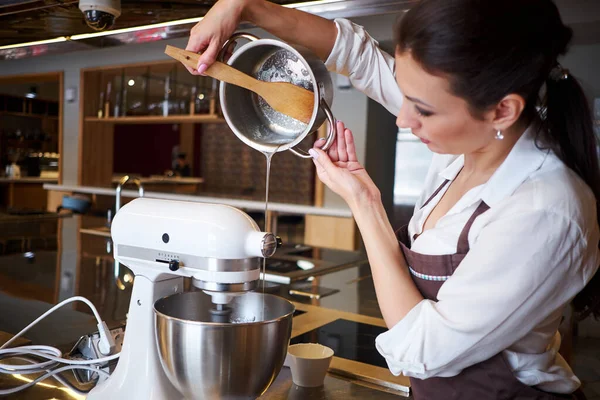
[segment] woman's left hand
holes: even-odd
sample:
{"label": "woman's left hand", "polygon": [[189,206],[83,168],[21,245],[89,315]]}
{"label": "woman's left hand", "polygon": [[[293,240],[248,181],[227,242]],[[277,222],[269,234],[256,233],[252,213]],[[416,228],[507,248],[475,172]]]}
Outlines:
{"label": "woman's left hand", "polygon": [[380,196],[379,191],[362,165],[357,160],[355,145],[352,132],[344,126],[342,122],[338,121],[336,127],[336,138],[330,149],[326,152],[320,149],[326,141],[322,140],[317,141],[312,149],[309,150],[317,169],[317,173],[321,181],[337,194],[341,196],[348,204],[352,208],[359,205],[364,201],[369,201]]}

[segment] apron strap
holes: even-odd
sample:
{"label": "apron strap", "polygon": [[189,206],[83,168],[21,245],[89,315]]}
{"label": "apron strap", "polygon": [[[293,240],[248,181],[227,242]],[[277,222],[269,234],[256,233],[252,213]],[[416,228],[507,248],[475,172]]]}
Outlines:
{"label": "apron strap", "polygon": [[464,227],[459,237],[457,247],[457,254],[467,254],[470,249],[468,239],[468,235],[472,226],[474,222],[477,217],[485,212],[490,208],[485,202],[481,201],[481,202]]}
{"label": "apron strap", "polygon": [[[445,180],[433,193],[428,199],[420,208],[421,209],[422,209],[429,204],[431,200],[435,198],[438,193],[447,185],[450,180]],[[415,232],[412,239],[415,240],[418,238],[419,234]],[[410,248],[410,241],[407,242],[409,243],[403,243],[406,245]],[[408,232],[406,235],[407,235],[408,238]]]}
{"label": "apron strap", "polygon": [[450,180],[445,180],[433,193],[430,197],[421,207],[421,209],[428,205],[433,198],[447,185]]}

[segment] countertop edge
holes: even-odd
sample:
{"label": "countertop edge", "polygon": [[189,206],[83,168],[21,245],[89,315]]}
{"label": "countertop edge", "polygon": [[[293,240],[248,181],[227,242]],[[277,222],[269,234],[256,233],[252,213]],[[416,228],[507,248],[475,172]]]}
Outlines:
{"label": "countertop edge", "polygon": [[[172,200],[189,201],[205,203],[213,203],[224,204],[253,211],[264,211],[265,206],[264,202],[231,199],[225,198],[185,195],[157,192],[152,192],[146,191],[144,197]],[[269,210],[282,213],[304,215],[304,214],[347,218],[351,218],[352,214],[349,209],[320,207],[281,203],[273,203],[269,202]],[[44,184],[44,189],[49,190],[101,195],[114,196],[116,190],[108,188],[71,185]],[[122,196],[127,197],[138,197],[138,190],[122,190]]]}
{"label": "countertop edge", "polygon": [[0,178],[0,184],[3,183],[45,183],[50,184],[58,182],[58,178],[46,178],[32,177],[14,178],[10,178],[2,177],[4,178]]}
{"label": "countertop edge", "polygon": [[[185,177],[183,178],[138,178],[142,184],[176,184],[187,185],[200,184],[204,183],[204,178],[189,178]],[[113,178],[112,183],[114,184],[119,182],[121,178]]]}

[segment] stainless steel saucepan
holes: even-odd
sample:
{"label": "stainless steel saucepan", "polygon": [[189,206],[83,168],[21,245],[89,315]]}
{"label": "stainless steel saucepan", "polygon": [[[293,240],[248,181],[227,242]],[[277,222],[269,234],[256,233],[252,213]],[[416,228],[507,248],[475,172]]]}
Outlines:
{"label": "stainless steel saucepan", "polygon": [[246,33],[235,34],[223,47],[224,51],[233,42],[243,37],[251,41],[234,52],[228,63],[235,68],[260,80],[272,82],[289,82],[314,92],[315,99],[313,113],[310,122],[306,124],[274,110],[258,95],[242,88],[222,82],[220,84],[220,97],[221,109],[228,124],[236,136],[249,146],[262,152],[278,152],[288,150],[303,158],[311,158],[307,152],[295,147],[310,134],[315,132],[324,122],[328,121],[328,133],[325,144],[321,149],[326,150],[332,145],[335,138],[335,119],[330,109],[333,98],[333,87],[330,75],[322,61],[307,49],[297,46],[292,46],[279,40],[261,39]]}

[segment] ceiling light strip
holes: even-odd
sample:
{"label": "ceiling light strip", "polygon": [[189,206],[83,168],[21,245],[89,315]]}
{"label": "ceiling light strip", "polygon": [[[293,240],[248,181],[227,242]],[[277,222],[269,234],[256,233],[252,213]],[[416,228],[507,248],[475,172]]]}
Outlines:
{"label": "ceiling light strip", "polygon": [[347,0],[317,0],[315,1],[311,1],[296,3],[283,5],[283,7],[290,8],[298,8],[309,7],[319,5],[324,5],[343,2]]}
{"label": "ceiling light strip", "polygon": [[58,37],[56,38],[43,40],[24,43],[13,44],[9,45],[0,46],[0,50],[4,50],[9,49],[24,47],[40,45],[68,41],[67,37],[61,36],[63,37]]}
{"label": "ceiling light strip", "polygon": [[153,24],[134,27],[111,30],[107,31],[90,33],[86,34],[79,34],[73,35],[68,38],[71,40],[81,40],[98,37],[134,32],[143,30],[161,28],[171,26],[181,25],[185,24],[196,23],[203,19],[203,17],[194,17],[196,18],[191,18],[160,23]]}

